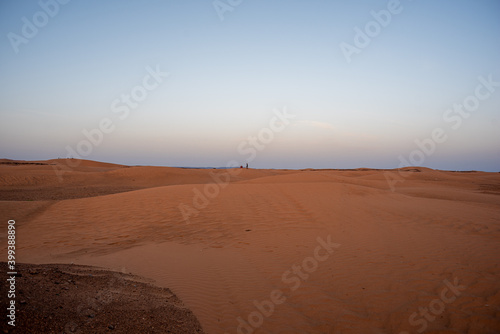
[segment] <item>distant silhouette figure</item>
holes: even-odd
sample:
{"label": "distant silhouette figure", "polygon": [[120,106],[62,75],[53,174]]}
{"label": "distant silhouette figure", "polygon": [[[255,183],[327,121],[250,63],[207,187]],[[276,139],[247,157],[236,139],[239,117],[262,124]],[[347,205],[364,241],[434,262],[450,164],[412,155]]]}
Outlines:
{"label": "distant silhouette figure", "polygon": [[248,163],[246,163],[246,169],[248,169]]}

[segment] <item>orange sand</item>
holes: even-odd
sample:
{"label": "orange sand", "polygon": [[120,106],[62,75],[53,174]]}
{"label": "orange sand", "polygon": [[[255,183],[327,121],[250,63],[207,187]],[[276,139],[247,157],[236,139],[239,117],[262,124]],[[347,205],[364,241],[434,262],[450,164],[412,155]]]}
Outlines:
{"label": "orange sand", "polygon": [[[404,181],[396,184],[394,193],[390,190],[383,171],[365,169],[353,170],[196,170],[160,167],[130,167],[85,161],[75,168],[66,167],[61,183],[51,165],[24,165],[0,164],[0,213],[2,220],[15,219],[17,228],[17,261],[29,263],[71,263],[100,266],[153,279],[157,285],[169,288],[192,310],[207,333],[485,333],[500,333],[500,173],[446,172],[419,167],[406,169]],[[6,255],[6,228],[0,232],[0,251]],[[188,221],[183,219],[180,207],[192,210]],[[322,245],[329,240],[337,245],[329,252]],[[39,163],[65,164],[65,159]]]}

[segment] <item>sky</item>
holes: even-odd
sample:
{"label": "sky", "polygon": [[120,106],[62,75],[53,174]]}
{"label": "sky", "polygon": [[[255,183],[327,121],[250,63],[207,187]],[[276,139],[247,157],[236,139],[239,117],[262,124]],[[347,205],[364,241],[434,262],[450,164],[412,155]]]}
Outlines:
{"label": "sky", "polygon": [[394,168],[411,165],[450,170],[500,171],[500,1],[426,0],[377,1],[289,0],[145,0],[141,1],[53,0],[28,1],[3,0],[0,4],[0,158],[35,160],[70,157],[134,165],[209,167],[248,164],[256,168]]}

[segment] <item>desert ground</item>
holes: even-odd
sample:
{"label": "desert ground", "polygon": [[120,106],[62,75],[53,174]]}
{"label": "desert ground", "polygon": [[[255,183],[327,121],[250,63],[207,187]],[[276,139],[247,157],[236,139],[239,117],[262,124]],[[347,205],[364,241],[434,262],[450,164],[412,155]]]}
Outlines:
{"label": "desert ground", "polygon": [[[19,324],[26,315],[48,314],[44,324],[55,322],[54,327],[66,326],[64,332],[133,332],[134,321],[146,333],[167,332],[144,314],[161,314],[187,333],[201,332],[214,333],[500,333],[500,173],[442,171],[419,167],[391,170],[357,169],[349,170],[197,169],[127,166],[83,160],[64,159],[30,162],[2,159],[0,163],[0,214],[2,221],[0,244],[3,261],[7,259],[7,221],[16,220],[16,260],[21,274],[16,287],[26,295],[16,297]],[[86,293],[75,294],[76,302],[64,294],[64,286],[75,291],[74,282]],[[53,299],[48,312],[37,298],[35,283],[42,297]],[[140,295],[151,301],[151,309],[138,299]],[[54,290],[54,279],[63,282]],[[9,329],[3,315],[2,328]]]}

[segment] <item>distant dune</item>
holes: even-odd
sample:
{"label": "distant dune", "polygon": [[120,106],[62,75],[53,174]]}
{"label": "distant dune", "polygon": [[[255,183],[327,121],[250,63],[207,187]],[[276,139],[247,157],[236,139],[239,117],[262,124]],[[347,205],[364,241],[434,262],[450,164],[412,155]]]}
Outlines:
{"label": "distant dune", "polygon": [[[188,169],[167,167],[134,167],[83,160],[63,159],[35,162],[45,164],[0,164],[0,213],[3,220],[16,219],[17,253],[20,262],[39,264],[59,263],[97,266],[140,276],[172,291],[195,315],[207,333],[489,333],[500,333],[500,173],[442,171],[421,167],[409,167],[398,170],[357,169],[343,170]],[[5,228],[0,232],[2,253],[6,254],[6,232]]]}

